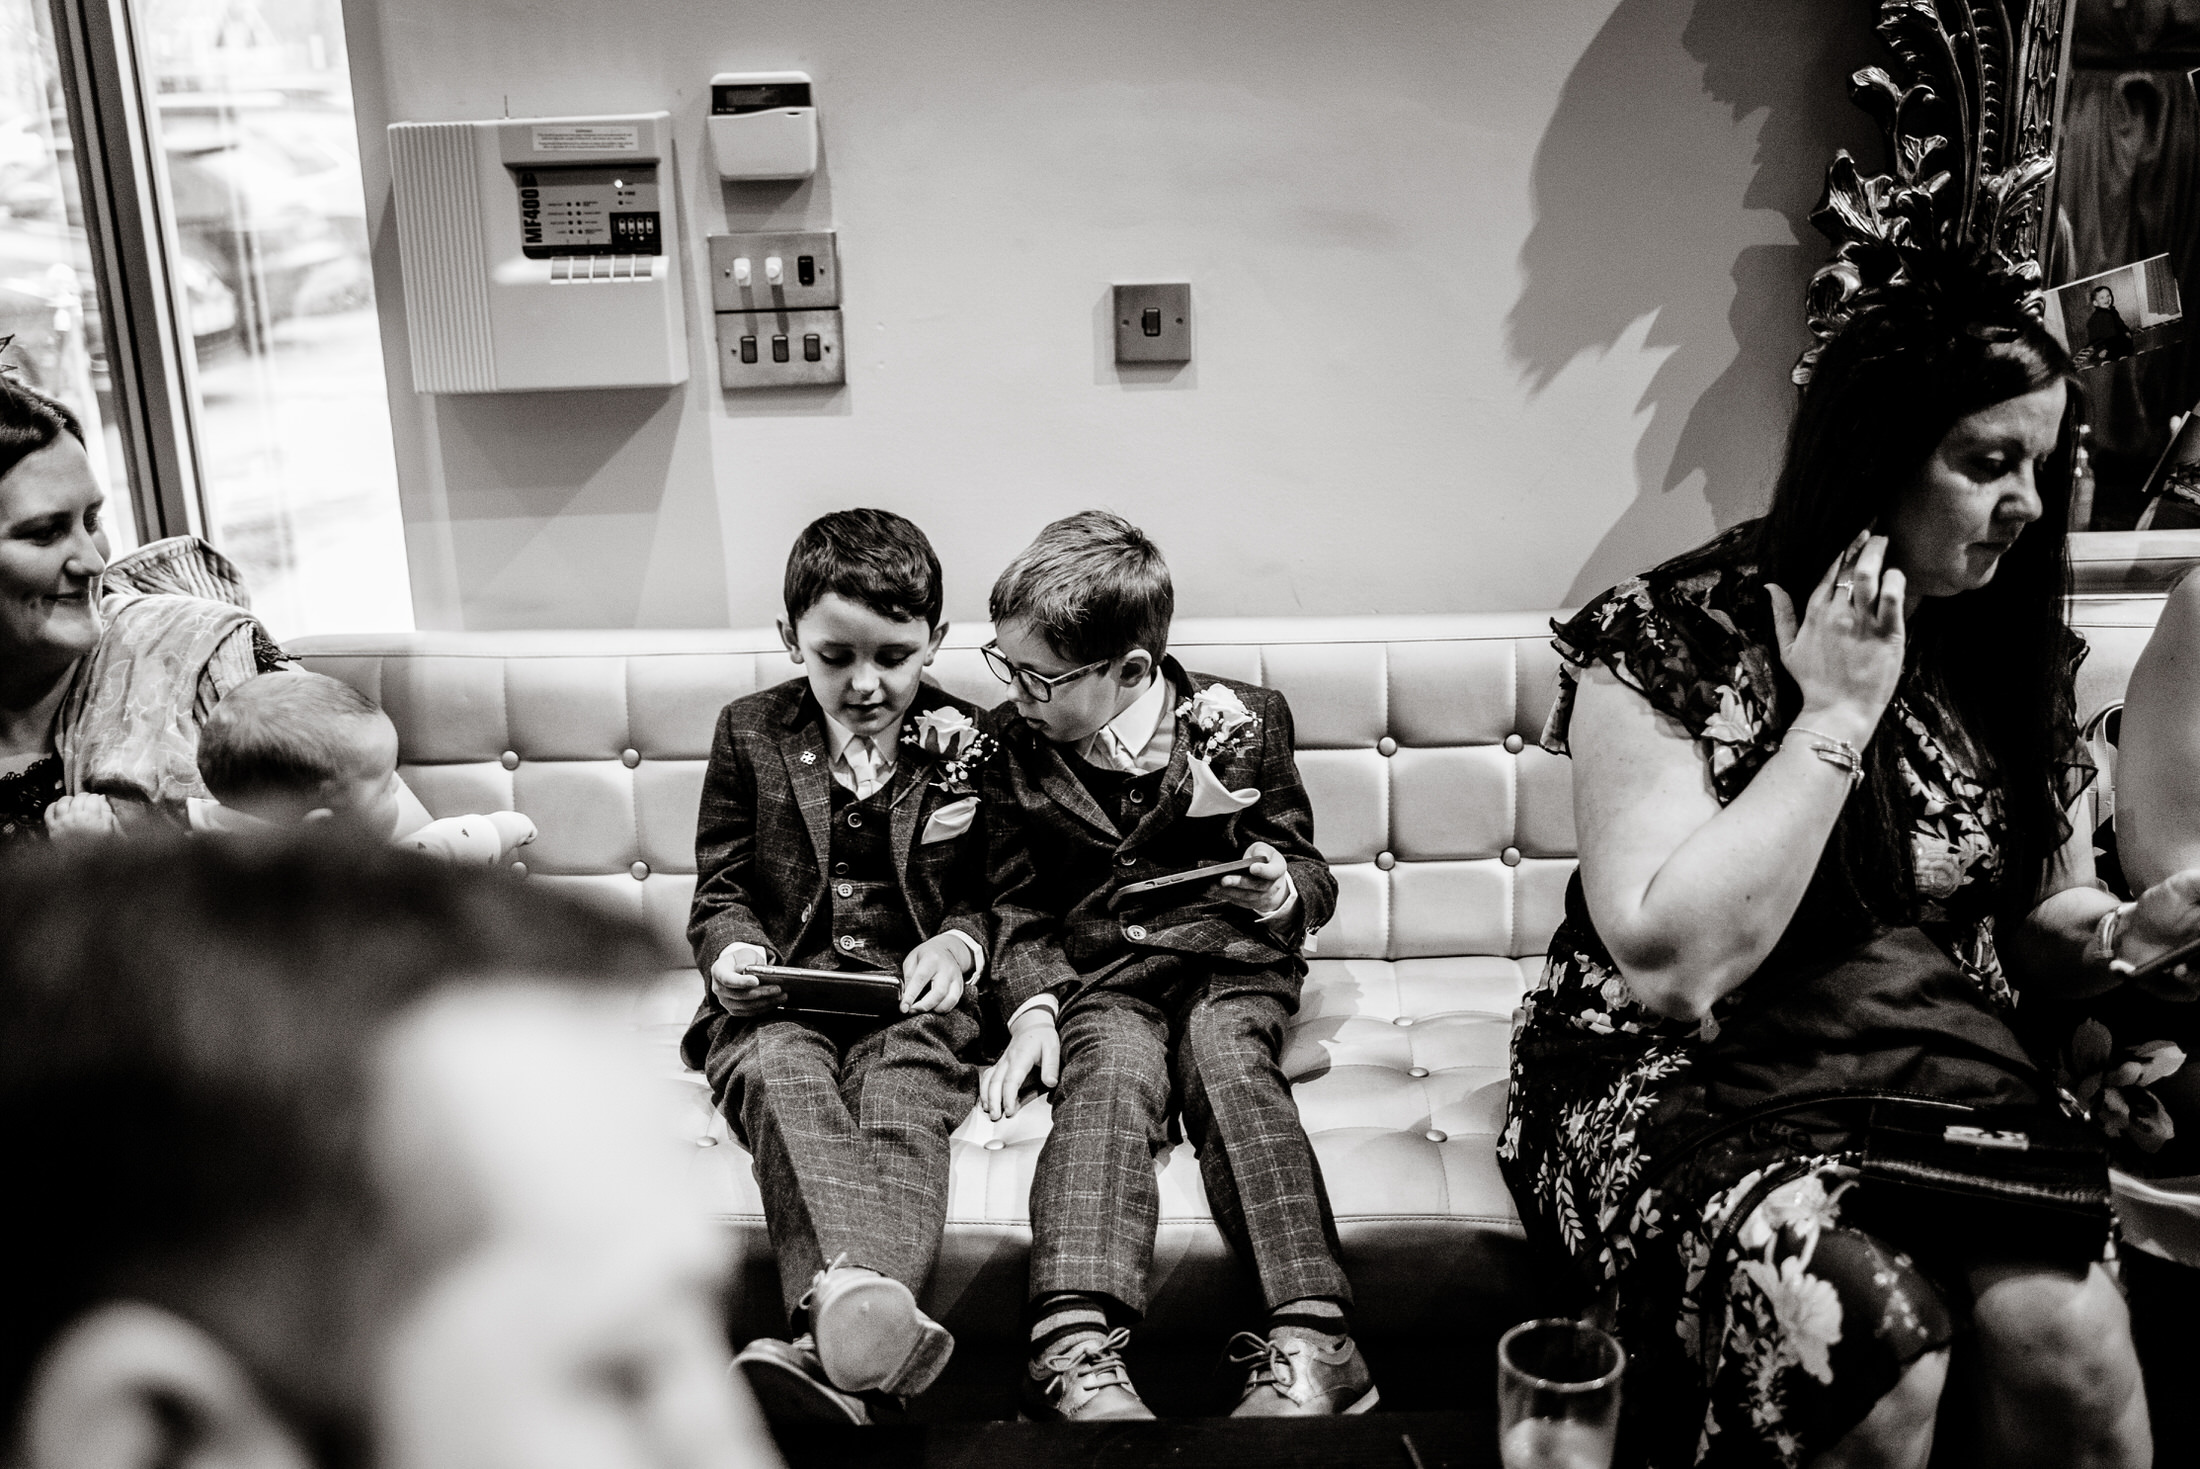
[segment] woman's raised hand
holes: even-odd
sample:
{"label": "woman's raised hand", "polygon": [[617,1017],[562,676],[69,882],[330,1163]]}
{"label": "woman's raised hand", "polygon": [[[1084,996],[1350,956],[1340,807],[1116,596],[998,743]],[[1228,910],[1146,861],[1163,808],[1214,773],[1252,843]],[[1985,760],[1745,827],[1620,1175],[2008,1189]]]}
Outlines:
{"label": "woman's raised hand", "polygon": [[1778,585],[1768,585],[1781,661],[1802,690],[1803,704],[1796,725],[1848,741],[1860,749],[1868,742],[1900,680],[1904,653],[1904,576],[1900,569],[1884,567],[1888,539],[1865,531],[1831,564],[1810,596],[1799,622],[1791,597]]}

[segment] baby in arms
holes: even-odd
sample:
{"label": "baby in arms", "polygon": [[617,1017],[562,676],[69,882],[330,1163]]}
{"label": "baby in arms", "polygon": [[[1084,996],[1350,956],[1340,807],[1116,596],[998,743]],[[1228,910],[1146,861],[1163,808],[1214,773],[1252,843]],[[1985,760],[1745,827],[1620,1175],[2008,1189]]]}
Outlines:
{"label": "baby in arms", "polygon": [[189,804],[193,830],[235,832],[313,821],[330,821],[371,840],[386,840],[456,862],[495,863],[537,836],[533,821],[516,811],[444,818],[400,833],[402,784],[397,774],[398,736],[389,718],[373,701],[340,680],[309,672],[273,672],[243,682],[223,699],[202,727],[197,760],[200,773],[215,799],[193,798]]}

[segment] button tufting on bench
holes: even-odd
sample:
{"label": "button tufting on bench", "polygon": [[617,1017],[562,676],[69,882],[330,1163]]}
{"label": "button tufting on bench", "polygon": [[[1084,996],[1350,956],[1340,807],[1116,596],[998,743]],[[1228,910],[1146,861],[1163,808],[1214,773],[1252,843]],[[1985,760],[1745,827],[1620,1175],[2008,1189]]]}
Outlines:
{"label": "button tufting on bench", "polygon": [[1448,1135],[1441,1130],[1431,1129],[1424,1134],[1427,1140],[1433,1143],[1442,1143],[1448,1141]]}
{"label": "button tufting on bench", "polygon": [[1517,847],[1507,846],[1501,854],[1501,860],[1507,867],[1517,867],[1522,859],[1522,855]]}
{"label": "button tufting on bench", "polygon": [[1395,756],[1399,747],[1397,741],[1389,736],[1383,736],[1377,743],[1377,751],[1385,757]]}
{"label": "button tufting on bench", "polygon": [[523,878],[528,875],[528,868],[526,862],[515,860],[511,865],[511,870],[518,876]]}
{"label": "button tufting on bench", "polygon": [[1411,1077],[1416,1078],[1426,1078],[1431,1074],[1428,1068],[1416,1066],[1409,1069],[1407,1074]]}
{"label": "button tufting on bench", "polygon": [[1518,754],[1524,749],[1524,742],[1521,736],[1515,732],[1504,737],[1503,746],[1507,753]]}
{"label": "button tufting on bench", "polygon": [[1394,854],[1388,851],[1377,853],[1374,864],[1382,871],[1390,871],[1395,868],[1397,860]]}
{"label": "button tufting on bench", "polygon": [[499,758],[499,762],[505,770],[510,771],[516,770],[521,762],[521,758],[516,751],[506,750]]}
{"label": "button tufting on bench", "polygon": [[638,882],[646,879],[650,876],[650,869],[647,863],[637,860],[629,867],[629,875]]}
{"label": "button tufting on bench", "polygon": [[638,767],[641,758],[637,750],[629,748],[622,752],[620,758],[623,765],[630,769]]}

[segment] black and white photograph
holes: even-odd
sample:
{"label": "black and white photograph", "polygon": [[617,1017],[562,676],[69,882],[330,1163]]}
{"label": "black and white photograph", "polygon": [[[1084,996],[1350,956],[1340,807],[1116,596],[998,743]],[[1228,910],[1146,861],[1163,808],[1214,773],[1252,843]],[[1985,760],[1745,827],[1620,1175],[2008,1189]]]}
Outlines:
{"label": "black and white photograph", "polygon": [[2200,0],[1108,0],[0,0],[0,1442],[0,1469],[2186,1469],[2200,1449],[2200,380]]}
{"label": "black and white photograph", "polygon": [[2182,299],[2168,254],[2161,254],[2057,288],[2047,296],[2048,321],[2081,373],[2112,365],[2184,341],[2185,331]]}

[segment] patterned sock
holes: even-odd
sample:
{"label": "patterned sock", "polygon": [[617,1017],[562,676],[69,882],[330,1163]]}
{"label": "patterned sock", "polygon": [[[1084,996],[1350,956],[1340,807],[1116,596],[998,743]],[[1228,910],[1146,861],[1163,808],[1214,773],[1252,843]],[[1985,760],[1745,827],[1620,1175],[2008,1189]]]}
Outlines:
{"label": "patterned sock", "polygon": [[1296,1336],[1323,1346],[1350,1335],[1350,1323],[1344,1304],[1337,1299],[1325,1297],[1305,1297],[1286,1302],[1271,1312],[1268,1335],[1272,1338]]}
{"label": "patterned sock", "polygon": [[1082,1336],[1102,1337],[1109,1331],[1109,1318],[1105,1303],[1099,1296],[1067,1292],[1052,1295],[1032,1308],[1033,1322],[1030,1333],[1030,1357],[1034,1376],[1040,1375],[1039,1364],[1061,1347]]}

